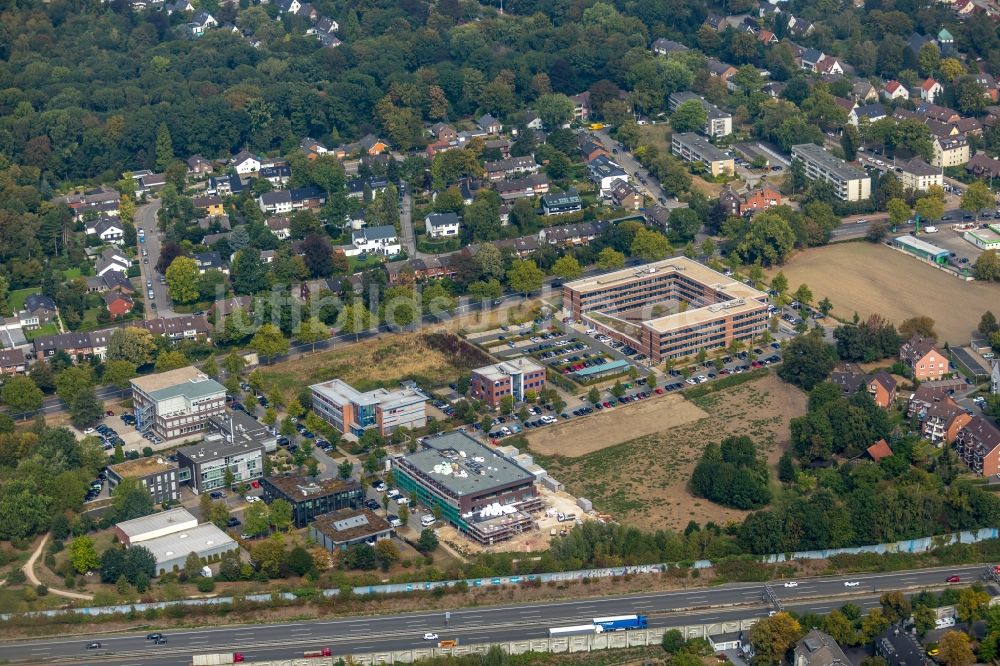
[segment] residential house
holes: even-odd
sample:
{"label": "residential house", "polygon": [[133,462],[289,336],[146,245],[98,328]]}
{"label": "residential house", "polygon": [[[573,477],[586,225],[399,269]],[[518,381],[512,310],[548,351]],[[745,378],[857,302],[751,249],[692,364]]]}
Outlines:
{"label": "residential house", "polygon": [[915,336],[901,346],[899,354],[900,360],[912,370],[914,379],[922,382],[928,380],[941,379],[949,373],[949,362],[946,355],[937,350],[931,339]]}
{"label": "residential house", "polygon": [[850,666],[851,662],[837,642],[829,635],[817,629],[811,629],[804,637],[795,644],[793,652],[792,666]]}
{"label": "residential house", "polygon": [[101,276],[94,276],[87,279],[88,291],[95,292],[115,291],[123,294],[130,295],[135,294],[135,288],[127,277],[125,273],[114,271],[109,271]]}
{"label": "residential house", "polygon": [[318,34],[331,34],[339,31],[339,26],[338,22],[328,17],[320,17],[315,24],[315,29]]}
{"label": "residential house", "polygon": [[795,39],[801,39],[809,36],[815,31],[815,27],[814,23],[803,19],[799,19],[793,16],[789,19],[788,28],[788,32],[791,37]]}
{"label": "residential house", "polygon": [[882,90],[882,96],[888,100],[896,100],[900,99],[905,100],[909,100],[909,91],[899,81],[891,80],[885,84]]}
{"label": "residential house", "polygon": [[895,404],[897,396],[897,382],[890,374],[882,369],[866,381],[867,392],[872,396],[874,403],[883,409],[887,409]]}
{"label": "residential house", "polygon": [[540,167],[537,163],[533,155],[517,157],[484,163],[484,167],[487,178],[491,181],[497,181],[525,174],[536,173]]}
{"label": "residential house", "polygon": [[389,284],[410,284],[414,282],[453,276],[455,271],[451,264],[449,255],[440,256],[430,255],[424,258],[418,258],[384,263]]}
{"label": "residential house", "polygon": [[896,167],[897,176],[904,188],[919,191],[926,191],[932,186],[942,187],[943,183],[942,168],[931,166],[919,158],[914,158]]}
{"label": "residential house", "polygon": [[893,451],[885,439],[880,439],[874,444],[870,446],[866,449],[866,453],[873,462],[878,463],[885,459],[890,457],[893,455]]}
{"label": "residential house", "polygon": [[541,207],[544,215],[548,216],[566,214],[576,212],[582,210],[582,199],[573,187],[563,192],[552,192],[541,197]]}
{"label": "residential house", "polygon": [[211,328],[204,315],[183,315],[169,318],[157,318],[145,320],[135,325],[148,329],[152,334],[164,336],[172,341],[185,340],[197,340],[210,341]]}
{"label": "residential house", "polygon": [[875,654],[885,660],[888,666],[934,666],[935,662],[926,655],[926,651],[916,636],[898,626],[890,626],[890,628],[875,638]]}
{"label": "residential house", "polygon": [[765,46],[769,46],[776,43],[779,41],[776,35],[769,30],[761,28],[756,34],[757,40]]}
{"label": "residential house", "polygon": [[118,271],[126,274],[131,264],[131,259],[121,251],[108,247],[103,250],[98,257],[96,263],[96,275],[102,276],[109,271]]}
{"label": "residential house", "polygon": [[280,240],[287,240],[290,236],[290,219],[286,217],[277,216],[279,217],[271,217],[266,220],[266,224],[273,234]]}
{"label": "residential house", "polygon": [[535,173],[522,178],[501,181],[494,184],[493,188],[505,203],[521,198],[541,195],[549,192],[549,179],[544,173]]}
{"label": "residential house", "polygon": [[873,103],[855,108],[848,116],[848,122],[853,125],[858,126],[862,120],[872,123],[887,117],[887,111],[885,106],[880,103]]}
{"label": "residential house", "polygon": [[1000,473],[1000,430],[984,417],[975,415],[964,427],[960,429],[954,443],[959,457],[975,472],[985,477],[989,477]]}
{"label": "residential house", "polygon": [[201,214],[209,216],[221,216],[225,214],[225,210],[222,198],[217,195],[210,195],[192,198],[192,203],[195,209]]}
{"label": "residential house", "polygon": [[196,154],[188,158],[187,162],[188,170],[188,175],[198,178],[209,174],[213,171],[213,167],[210,162],[200,155]]}
{"label": "residential house", "polygon": [[184,25],[189,35],[197,37],[203,35],[206,31],[219,26],[217,21],[210,13],[203,11],[199,11],[193,18],[191,22]]}
{"label": "residential house", "polygon": [[86,234],[97,236],[101,241],[118,245],[124,244],[124,224],[118,219],[114,217],[102,217],[86,223]]}
{"label": "residential house", "polygon": [[104,293],[103,297],[106,307],[112,318],[117,318],[122,317],[131,312],[134,306],[133,300],[130,296],[114,291],[109,291]]}
{"label": "residential house", "polygon": [[260,170],[261,166],[260,159],[247,151],[242,151],[233,158],[231,162],[237,174],[244,175],[256,173]]}
{"label": "residential house", "polygon": [[283,187],[287,185],[291,178],[291,168],[286,164],[281,164],[267,167],[262,166],[258,174],[259,177],[270,182],[273,187]]}
{"label": "residential house", "polygon": [[458,139],[458,133],[450,124],[438,122],[432,125],[429,129],[430,133],[436,138],[439,143],[447,144]]}
{"label": "residential house", "polygon": [[731,92],[736,92],[736,87],[731,80],[738,70],[731,65],[709,58],[708,65],[710,75],[718,78],[723,81]]}
{"label": "residential house", "polygon": [[968,162],[970,158],[970,149],[967,137],[958,135],[947,137],[935,136],[932,145],[934,153],[931,164],[936,167],[943,167],[960,166]]}
{"label": "residential house", "polygon": [[229,175],[217,178],[215,177],[209,177],[205,192],[206,195],[210,195],[227,196],[231,195],[238,196],[246,187],[238,174],[229,174]]}
{"label": "residential house", "polygon": [[608,151],[601,144],[588,140],[581,141],[580,150],[582,157],[585,162],[589,162],[597,157],[602,155],[609,156]]}
{"label": "residential house", "polygon": [[619,179],[614,182],[610,193],[611,199],[615,206],[628,210],[639,210],[644,202],[644,198],[642,194],[626,180]]}
{"label": "residential house", "polygon": [[[329,152],[329,150],[320,142],[307,136],[300,143],[300,148],[305,154],[308,159],[312,160]],[[324,19],[319,19],[321,23]]]}
{"label": "residential house", "polygon": [[871,102],[878,99],[878,92],[870,82],[862,80],[857,82],[853,85],[851,95],[859,103]]}
{"label": "residential house", "polygon": [[317,35],[318,40],[324,48],[336,48],[342,44],[342,40],[331,34],[319,32]]}
{"label": "residential house", "polygon": [[555,226],[544,229],[538,234],[538,240],[548,244],[563,247],[574,247],[588,244],[611,227],[613,223],[604,220],[600,221],[585,222]]}
{"label": "residential house", "polygon": [[314,186],[262,193],[257,200],[260,209],[266,214],[273,215],[285,214],[298,210],[319,208],[326,200],[325,192]]}
{"label": "residential house", "polygon": [[379,155],[388,150],[389,145],[373,134],[368,134],[360,140],[358,144],[362,153],[370,156]]}
{"label": "residential house", "polygon": [[588,167],[591,179],[597,187],[601,196],[605,197],[609,196],[615,180],[620,179],[627,179],[628,175],[620,166],[605,155],[601,155],[589,162]]}
{"label": "residential house", "polygon": [[512,142],[508,139],[502,136],[501,138],[489,139],[484,142],[484,146],[486,150],[497,150],[503,158],[510,158],[510,150],[512,146]]}
{"label": "residential house", "polygon": [[688,47],[675,41],[663,38],[661,38],[654,41],[651,47],[651,50],[658,55],[667,55],[673,53],[682,53],[690,50]]}
{"label": "residential house", "polygon": [[388,178],[385,176],[372,175],[367,178],[357,178],[349,180],[346,185],[347,191],[347,196],[351,198],[364,199],[366,188],[372,196],[385,191],[389,184]]}
{"label": "residential house", "polygon": [[399,254],[402,250],[395,227],[391,225],[374,227],[367,227],[352,232],[352,246],[345,249],[345,255],[350,256],[355,256],[365,253],[388,256]]}
{"label": "residential house", "polygon": [[949,396],[945,396],[917,412],[920,435],[936,445],[946,444],[950,445],[957,438],[959,431],[971,421],[972,417]]}
{"label": "residential house", "polygon": [[[148,194],[157,192],[165,186],[166,182],[166,178],[165,174],[158,174],[146,171],[144,172],[133,172],[133,180],[136,184],[135,195],[138,197]],[[117,212],[117,203],[114,208]],[[109,215],[118,213],[111,213],[108,211]]]}
{"label": "residential house", "polygon": [[645,213],[645,219],[647,223],[664,231],[669,231],[669,225],[670,209],[655,203],[652,207],[647,207]]}
{"label": "residential house", "polygon": [[944,88],[939,82],[932,78],[927,78],[920,84],[920,99],[933,104],[936,99],[944,92]]}
{"label": "residential house", "polygon": [[852,363],[845,363],[837,366],[831,374],[830,382],[839,387],[843,396],[851,396],[855,394],[865,386],[868,379],[868,375],[864,374],[858,366]]}
{"label": "residential house", "polygon": [[743,195],[740,208],[741,214],[753,213],[759,211],[782,205],[782,198],[779,191],[765,184]]}
{"label": "residential house", "polygon": [[476,124],[480,129],[490,135],[499,134],[502,130],[502,124],[490,114],[485,114],[476,120]]}
{"label": "residential house", "polygon": [[228,275],[229,271],[228,267],[223,260],[219,252],[209,251],[208,252],[196,253],[192,255],[193,260],[196,262],[199,274],[204,274],[210,270],[217,270]]}
{"label": "residential house", "polygon": [[821,75],[832,76],[840,76],[844,74],[844,68],[839,58],[829,56],[825,56],[816,64],[815,71]]}
{"label": "residential house", "polygon": [[25,299],[24,308],[17,315],[22,328],[28,330],[34,330],[46,325],[58,316],[58,309],[56,303],[51,297],[40,294],[32,294]]}
{"label": "residential house", "polygon": [[0,375],[10,375],[25,374],[27,367],[26,357],[23,349],[18,348],[14,349],[0,349]]}
{"label": "residential house", "polygon": [[739,216],[741,213],[741,205],[742,201],[740,196],[732,189],[731,185],[725,184],[719,194],[719,203],[726,212],[727,216]]}
{"label": "residential house", "polygon": [[923,102],[915,108],[916,114],[922,117],[950,124],[958,122],[962,116],[955,110],[928,102]]}
{"label": "residential house", "polygon": [[984,72],[979,72],[972,75],[974,81],[983,88],[984,96],[988,99],[989,103],[995,104],[1000,98],[1000,91],[998,91],[996,78]]}
{"label": "residential house", "polygon": [[425,219],[425,228],[427,233],[430,238],[440,238],[457,237],[459,233],[461,219],[454,213],[442,213],[444,214],[431,213]]}
{"label": "residential house", "polygon": [[590,96],[589,91],[585,91],[576,95],[569,97],[574,106],[574,119],[584,122],[588,121],[591,113]]}
{"label": "residential house", "polygon": [[933,42],[933,39],[927,36],[916,33],[912,33],[907,40],[907,47],[913,56],[918,56],[921,49],[924,45]]}
{"label": "residential house", "polygon": [[809,71],[816,72],[818,63],[826,56],[821,50],[808,48],[802,52],[800,59],[801,68]]}
{"label": "residential house", "polygon": [[957,0],[952,4],[952,8],[955,13],[960,16],[967,16],[972,14],[976,10],[977,6],[973,0]]}
{"label": "residential house", "polygon": [[964,167],[972,175],[982,178],[995,178],[1000,177],[1000,160],[988,156],[982,153],[972,157]]}
{"label": "residential house", "polygon": [[702,25],[707,27],[716,32],[722,32],[728,25],[725,17],[713,14],[709,14],[702,23]]}
{"label": "residential house", "polygon": [[188,0],[176,0],[171,2],[167,2],[165,5],[168,17],[174,13],[178,12],[182,13],[194,11],[194,5]]}
{"label": "residential house", "polygon": [[300,0],[274,0],[274,3],[280,13],[289,13],[293,14],[297,13],[301,6]]}

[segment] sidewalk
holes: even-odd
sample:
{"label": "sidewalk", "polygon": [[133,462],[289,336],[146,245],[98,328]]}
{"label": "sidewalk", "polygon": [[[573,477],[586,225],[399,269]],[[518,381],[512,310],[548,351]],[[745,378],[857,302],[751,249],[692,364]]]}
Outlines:
{"label": "sidewalk", "polygon": [[[22,571],[31,584],[37,586],[42,584],[35,574],[34,569],[34,564],[41,554],[51,534],[46,532],[36,549],[22,568]],[[48,589],[49,593],[66,598],[84,600],[93,600],[95,596],[91,595],[71,592],[49,587]]]}

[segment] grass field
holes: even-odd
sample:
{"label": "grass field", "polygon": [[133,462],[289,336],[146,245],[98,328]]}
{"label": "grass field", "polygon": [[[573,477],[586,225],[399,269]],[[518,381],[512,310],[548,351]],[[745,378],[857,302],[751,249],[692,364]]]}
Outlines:
{"label": "grass field", "polygon": [[271,366],[261,366],[265,394],[283,393],[288,401],[304,387],[311,384],[338,378],[363,391],[381,387],[395,387],[401,380],[412,379],[430,387],[453,382],[469,370],[489,362],[488,357],[470,345],[456,342],[458,338],[451,334],[402,333],[388,335],[306,355],[296,359]]}
{"label": "grass field", "polygon": [[705,413],[705,417],[674,426],[668,409],[664,409],[660,430],[579,457],[543,456],[536,452],[536,459],[551,475],[564,483],[570,493],[590,499],[598,511],[611,514],[616,520],[645,529],[669,528],[682,530],[692,519],[703,525],[711,520],[721,525],[729,521],[741,519],[745,512],[727,509],[691,495],[687,488],[691,473],[707,443],[720,441],[728,435],[748,434],[763,450],[773,468],[789,440],[789,419],[805,413],[807,398],[801,391],[769,375],[760,379],[693,399],[693,406]]}
{"label": "grass field", "polygon": [[39,287],[32,287],[23,289],[10,291],[8,297],[8,303],[12,311],[16,312],[23,309],[26,298],[32,294],[41,292]]}
{"label": "grass field", "polygon": [[1000,303],[1000,285],[963,281],[907,255],[884,246],[868,243],[844,243],[806,250],[797,254],[782,268],[792,289],[803,283],[809,286],[814,296],[814,303],[827,296],[834,305],[833,315],[842,320],[851,320],[855,311],[863,318],[871,314],[880,314],[897,324],[913,316],[926,315],[934,319],[940,340],[955,344],[967,344],[985,309],[997,310]]}

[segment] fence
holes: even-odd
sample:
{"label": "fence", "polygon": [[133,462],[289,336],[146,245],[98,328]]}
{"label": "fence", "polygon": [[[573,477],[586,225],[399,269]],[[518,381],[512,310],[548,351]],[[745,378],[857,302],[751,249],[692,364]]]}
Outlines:
{"label": "fence", "polygon": [[[353,593],[359,596],[407,593],[453,587],[463,582],[470,588],[485,588],[538,583],[577,581],[588,579],[662,573],[679,564],[659,563],[653,564],[533,574],[375,585],[353,587]],[[767,563],[776,563],[800,559],[826,559],[834,555],[872,553],[920,553],[958,543],[969,544],[1000,537],[1000,528],[994,527],[877,545],[765,555],[758,560]],[[236,598],[229,596],[209,598],[96,607],[73,608],[0,615],[0,620],[7,620],[15,616],[55,616],[71,613],[90,615],[102,615],[162,609],[172,606],[189,606],[231,604]],[[240,598],[250,602],[265,603],[271,600],[292,601],[297,597],[292,593],[251,594]],[[707,560],[698,560],[689,566],[695,569],[710,568],[713,562]],[[339,589],[327,589],[320,592],[327,597],[339,596]]]}

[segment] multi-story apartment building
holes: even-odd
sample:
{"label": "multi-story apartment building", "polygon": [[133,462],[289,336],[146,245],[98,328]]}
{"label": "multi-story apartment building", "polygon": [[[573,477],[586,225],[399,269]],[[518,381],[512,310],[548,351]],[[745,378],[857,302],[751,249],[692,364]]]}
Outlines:
{"label": "multi-story apartment building", "polygon": [[226,391],[225,387],[203,374],[195,367],[190,366],[176,370],[135,378],[131,382],[136,418],[136,429],[142,432],[151,432],[166,440],[193,435],[205,429],[208,417],[224,413]]}
{"label": "multi-story apartment building", "polygon": [[495,408],[499,407],[502,399],[510,394],[516,402],[523,401],[525,393],[530,391],[536,394],[545,387],[545,368],[528,357],[520,357],[472,370],[469,395]]}
{"label": "multi-story apartment building", "polygon": [[831,184],[837,197],[845,201],[858,201],[869,198],[871,194],[871,179],[864,171],[851,166],[827,152],[822,147],[809,143],[792,146],[792,157],[803,162],[806,177],[811,180],[823,180]]}
{"label": "multi-story apartment building", "polygon": [[381,436],[390,434],[399,427],[418,428],[426,424],[425,406],[426,396],[417,390],[405,388],[391,391],[381,388],[366,392],[360,392],[341,380],[335,379],[310,386],[313,398],[313,408],[315,413],[343,433],[352,433],[359,436],[368,428],[375,427]]}
{"label": "multi-story apartment building", "polygon": [[915,158],[897,167],[896,171],[900,181],[904,188],[919,191],[926,191],[932,186],[942,187],[943,183],[943,175],[941,167],[933,167],[919,158]]}
{"label": "multi-story apartment building", "polygon": [[768,321],[767,294],[685,257],[677,257],[567,283],[563,287],[563,303],[569,317],[580,320],[613,338],[629,345],[650,357],[655,364],[668,359],[695,355],[698,351],[724,348],[734,340],[749,341],[763,333]]}
{"label": "multi-story apartment building", "polygon": [[713,145],[705,138],[693,133],[675,133],[671,140],[671,149],[673,153],[688,162],[704,164],[712,176],[727,175],[734,175],[735,163],[734,159]]}
{"label": "multi-story apartment building", "polygon": [[950,397],[946,397],[928,406],[919,413],[921,435],[936,445],[949,444],[955,440],[961,430],[971,421],[972,417]]}
{"label": "multi-story apartment building", "polygon": [[901,345],[899,354],[900,360],[912,370],[914,379],[919,381],[936,380],[941,379],[950,372],[948,357],[935,348],[932,340],[920,337],[915,337]]}
{"label": "multi-story apartment building", "polygon": [[959,166],[968,162],[970,158],[970,149],[967,137],[960,135],[953,136],[935,136],[932,143],[933,155],[931,165],[937,167],[944,167]]}
{"label": "multi-story apartment building", "polygon": [[1000,473],[1000,430],[986,419],[976,415],[959,431],[955,441],[956,451],[961,459],[975,472],[985,477],[989,477]]}
{"label": "multi-story apartment building", "polygon": [[672,93],[668,99],[668,106],[672,113],[682,104],[689,101],[697,101],[703,106],[707,115],[705,124],[701,131],[707,136],[714,138],[723,137],[732,133],[732,115],[692,92],[685,91]]}
{"label": "multi-story apartment building", "polygon": [[393,467],[399,489],[427,506],[439,510],[441,518],[480,543],[490,544],[502,541],[536,527],[531,513],[542,510],[545,506],[538,493],[533,474],[463,432],[455,431],[423,439],[423,449],[392,460]]}

